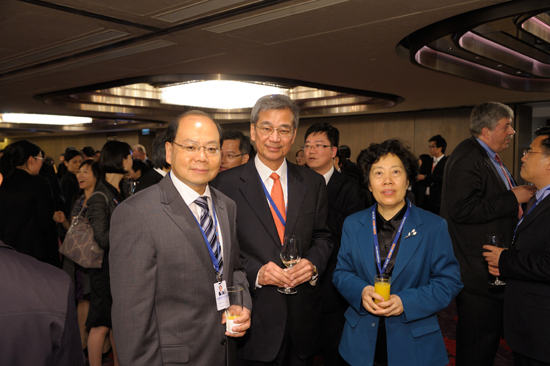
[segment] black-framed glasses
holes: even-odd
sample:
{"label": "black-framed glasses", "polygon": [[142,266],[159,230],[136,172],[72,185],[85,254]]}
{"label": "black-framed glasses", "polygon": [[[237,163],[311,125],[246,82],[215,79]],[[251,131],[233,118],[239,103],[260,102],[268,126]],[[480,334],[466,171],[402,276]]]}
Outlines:
{"label": "black-framed glasses", "polygon": [[304,151],[305,150],[319,150],[323,148],[333,147],[331,146],[333,145],[325,145],[321,144],[309,145],[307,144],[303,146]]}
{"label": "black-framed glasses", "polygon": [[435,145],[429,145],[428,148],[430,149],[434,148],[435,149],[438,147]]}
{"label": "black-framed glasses", "polygon": [[295,130],[287,126],[276,128],[266,124],[261,124],[263,125],[256,125],[256,126],[260,132],[262,134],[266,136],[271,136],[276,129],[280,137],[287,138],[292,136]]}
{"label": "black-framed glasses", "polygon": [[220,151],[221,150],[218,146],[214,145],[201,146],[195,143],[180,144],[174,141],[172,143],[178,146],[183,149],[185,153],[192,154],[196,154],[200,152],[201,148],[204,148],[205,153],[208,155],[213,156],[217,155]]}
{"label": "black-framed glasses", "polygon": [[545,154],[542,152],[535,152],[531,150],[531,148],[527,149],[524,149],[523,152],[523,157],[525,157],[530,154],[536,153]]}
{"label": "black-framed glasses", "polygon": [[222,151],[222,158],[226,158],[232,160],[236,158],[237,157],[244,155],[244,154],[240,153],[242,154],[233,154],[229,153],[225,154]]}

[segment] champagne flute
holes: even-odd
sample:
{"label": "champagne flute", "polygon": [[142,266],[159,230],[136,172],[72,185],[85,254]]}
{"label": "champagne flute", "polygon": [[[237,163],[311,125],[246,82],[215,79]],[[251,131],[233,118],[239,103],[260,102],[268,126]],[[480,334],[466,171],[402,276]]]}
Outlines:
{"label": "champagne flute", "polygon": [[[491,235],[487,235],[487,244],[501,248],[505,248],[502,236],[501,234],[489,234]],[[506,285],[505,281],[498,279],[500,278],[496,276],[494,281],[489,281],[489,284],[499,286]]]}
{"label": "champagne flute", "polygon": [[[287,268],[291,268],[298,263],[301,259],[301,244],[299,236],[292,235],[292,236],[285,237],[283,245],[281,249],[280,257],[283,263]],[[280,292],[287,295],[296,294],[297,290],[295,288],[287,287],[289,288],[282,287],[278,288],[279,293]]]}

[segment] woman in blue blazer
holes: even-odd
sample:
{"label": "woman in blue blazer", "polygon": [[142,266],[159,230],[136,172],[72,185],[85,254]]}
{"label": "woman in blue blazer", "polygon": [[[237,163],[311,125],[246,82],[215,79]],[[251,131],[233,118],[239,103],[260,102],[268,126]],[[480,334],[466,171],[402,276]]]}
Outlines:
{"label": "woman in blue blazer", "polygon": [[[377,202],[373,207],[350,216],[345,220],[337,266],[333,276],[333,283],[350,305],[345,314],[346,322],[339,350],[344,359],[351,365],[428,366],[443,366],[449,363],[436,313],[446,307],[462,288],[458,261],[454,256],[446,222],[438,216],[413,206],[405,197],[409,183],[415,179],[418,166],[417,158],[398,140],[388,140],[380,144],[372,144],[359,155],[358,162],[363,171],[366,183]],[[374,279],[379,273],[391,274],[391,294],[388,301],[374,292]]]}

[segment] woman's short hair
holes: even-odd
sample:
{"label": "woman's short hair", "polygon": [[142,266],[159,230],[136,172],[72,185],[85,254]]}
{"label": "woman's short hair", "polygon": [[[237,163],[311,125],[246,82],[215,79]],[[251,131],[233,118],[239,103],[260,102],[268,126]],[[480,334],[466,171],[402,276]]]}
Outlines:
{"label": "woman's short hair", "polygon": [[128,155],[131,155],[132,149],[128,143],[120,141],[107,141],[104,145],[101,151],[99,165],[102,175],[109,173],[125,174],[129,172],[124,170],[123,161]]}
{"label": "woman's short hair", "polygon": [[417,159],[408,146],[404,144],[401,140],[395,139],[390,139],[380,143],[372,143],[368,148],[361,151],[357,159],[357,163],[362,171],[364,179],[364,183],[369,187],[369,177],[372,166],[382,158],[390,154],[397,156],[401,161],[405,169],[409,183],[414,182],[418,173],[419,164]]}
{"label": "woman's short hair", "polygon": [[96,186],[97,184],[101,178],[101,172],[99,166],[99,164],[92,159],[86,159],[80,164],[79,169],[85,166],[90,166],[91,169],[93,174],[96,179]]}
{"label": "woman's short hair", "polygon": [[82,157],[82,154],[77,150],[70,150],[65,152],[65,162],[69,162],[74,158],[78,156]]}
{"label": "woman's short hair", "polygon": [[27,140],[20,140],[9,145],[4,149],[4,153],[0,159],[0,171],[4,176],[5,179],[9,178],[15,169],[16,167],[25,165],[29,157],[39,156],[41,150],[39,146]]}

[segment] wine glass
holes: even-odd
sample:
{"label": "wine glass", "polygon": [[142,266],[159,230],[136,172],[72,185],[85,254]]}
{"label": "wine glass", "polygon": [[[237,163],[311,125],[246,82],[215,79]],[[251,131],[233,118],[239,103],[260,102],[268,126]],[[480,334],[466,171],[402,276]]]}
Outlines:
{"label": "wine glass", "polygon": [[[487,235],[487,244],[501,248],[505,248],[503,240],[502,235],[498,234],[489,234],[491,235]],[[499,286],[506,285],[505,281],[499,279],[499,277],[495,277],[495,281],[489,281],[489,284]]]}
{"label": "wine glass", "polygon": [[[292,236],[285,237],[283,245],[281,249],[280,257],[283,263],[287,268],[291,268],[298,263],[301,259],[301,244],[299,236],[292,235]],[[280,292],[287,295],[296,294],[298,291],[294,288],[288,287],[289,288],[281,287],[277,289]]]}

